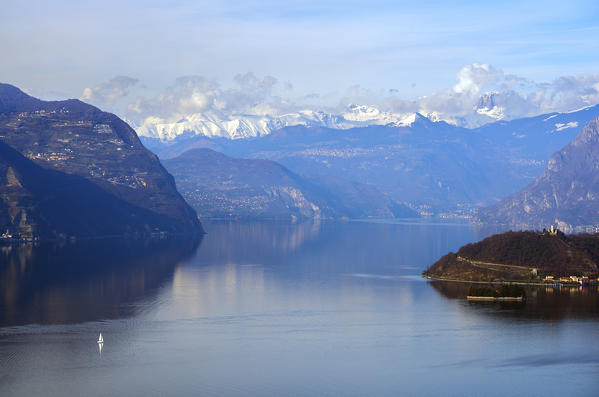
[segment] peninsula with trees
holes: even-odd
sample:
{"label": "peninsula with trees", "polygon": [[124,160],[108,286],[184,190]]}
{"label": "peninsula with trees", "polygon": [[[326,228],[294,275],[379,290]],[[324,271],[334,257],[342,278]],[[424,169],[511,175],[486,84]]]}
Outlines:
{"label": "peninsula with trees", "polygon": [[476,282],[542,283],[585,284],[596,283],[599,275],[599,234],[587,234],[567,235],[552,227],[548,230],[532,231],[508,232],[491,236],[479,242],[465,245],[455,253],[448,253],[428,268],[422,275],[432,279]]}

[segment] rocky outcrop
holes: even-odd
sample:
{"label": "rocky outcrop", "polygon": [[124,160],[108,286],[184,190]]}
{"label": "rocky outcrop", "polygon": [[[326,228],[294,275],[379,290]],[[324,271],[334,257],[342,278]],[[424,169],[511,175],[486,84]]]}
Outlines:
{"label": "rocky outcrop", "polygon": [[478,222],[503,224],[526,228],[534,227],[541,228],[555,223],[561,230],[570,230],[590,225],[599,225],[599,117],[587,124],[577,137],[573,141],[551,157],[542,175],[521,191],[506,198],[497,204],[480,210],[476,218]]}

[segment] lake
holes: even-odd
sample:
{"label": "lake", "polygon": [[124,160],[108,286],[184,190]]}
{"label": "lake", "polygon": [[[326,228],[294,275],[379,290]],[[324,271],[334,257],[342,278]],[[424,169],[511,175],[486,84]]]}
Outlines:
{"label": "lake", "polygon": [[[468,303],[464,298],[468,288],[467,284],[430,282],[418,275],[439,257],[491,233],[466,224],[407,220],[368,222],[203,222],[207,233],[202,239],[100,240],[70,243],[4,247],[0,250],[0,396],[152,396],[177,395],[228,396],[262,395],[266,396],[327,395],[414,396],[597,395],[599,391],[599,292],[595,289],[530,288],[525,304]],[[96,342],[101,331],[105,340],[101,350]]]}

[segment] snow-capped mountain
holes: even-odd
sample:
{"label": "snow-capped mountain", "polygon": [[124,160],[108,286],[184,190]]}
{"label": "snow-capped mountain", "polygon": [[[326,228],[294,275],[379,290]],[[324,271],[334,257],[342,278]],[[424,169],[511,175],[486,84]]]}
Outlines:
{"label": "snow-capped mountain", "polygon": [[[382,125],[404,127],[408,127],[418,120],[430,122],[445,122],[453,125],[473,129],[497,121],[509,121],[511,117],[506,110],[506,104],[511,98],[496,92],[488,92],[481,95],[470,111],[462,114],[452,114],[423,109],[419,112],[396,113],[382,110],[377,106],[352,104],[337,112],[307,109],[288,112],[278,112],[271,108],[267,111],[256,107],[246,113],[226,113],[213,108],[201,113],[184,114],[177,119],[168,119],[155,116],[147,117],[139,122],[127,120],[142,137],[155,139],[165,143],[173,141],[178,138],[201,136],[212,138],[217,137],[236,140],[264,136],[285,127],[300,126],[323,127],[344,130],[361,127]],[[556,131],[576,127],[574,124],[563,123],[555,126]]]}
{"label": "snow-capped mountain", "polygon": [[[236,158],[272,160],[299,174],[325,178],[346,179],[363,184],[375,186],[379,191],[400,203],[409,203],[423,214],[443,213],[468,214],[468,208],[491,204],[530,183],[541,173],[549,157],[573,139],[580,131],[581,127],[599,115],[599,105],[567,113],[552,113],[512,120],[502,120],[471,129],[455,126],[445,122],[432,122],[430,114],[425,117],[417,113],[394,119],[370,107],[352,106],[336,117],[323,118],[326,113],[301,113],[277,118],[278,126],[286,123],[297,125],[255,139],[211,139],[202,135],[186,136],[168,142],[142,137],[142,142],[163,160],[176,157],[195,148],[209,148]],[[298,122],[340,126],[363,125],[357,128],[346,129],[332,128],[328,129],[297,126]],[[404,125],[399,131],[387,126]]]}
{"label": "snow-capped mountain", "polygon": [[263,136],[287,126],[314,126],[341,129],[374,125],[409,126],[418,119],[426,119],[418,113],[400,114],[385,112],[373,106],[355,105],[349,105],[345,111],[340,114],[329,113],[321,111],[305,110],[279,115],[263,115],[241,114],[228,116],[220,112],[215,111],[186,115],[173,122],[157,117],[148,117],[140,123],[128,120],[140,136],[158,139],[164,142],[169,142],[179,137],[200,135],[208,137],[219,137],[231,139],[239,139]]}
{"label": "snow-capped mountain", "polygon": [[505,109],[501,106],[496,103],[496,99],[499,94],[498,92],[489,92],[482,95],[481,96],[477,104],[474,108],[477,114],[487,116],[493,119],[497,120],[501,120],[505,118]]}
{"label": "snow-capped mountain", "polygon": [[384,125],[407,126],[411,125],[419,116],[424,117],[416,113],[401,114],[381,111],[381,110],[374,106],[357,105],[353,104],[348,106],[347,110],[340,115],[345,120],[349,127],[371,125]]}

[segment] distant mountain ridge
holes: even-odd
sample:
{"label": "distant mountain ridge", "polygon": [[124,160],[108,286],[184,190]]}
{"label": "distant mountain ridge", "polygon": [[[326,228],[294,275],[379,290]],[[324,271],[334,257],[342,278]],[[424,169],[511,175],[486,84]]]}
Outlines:
{"label": "distant mountain ridge", "polygon": [[471,216],[475,208],[496,203],[504,197],[524,187],[541,173],[549,156],[572,140],[589,120],[599,115],[599,105],[568,113],[554,113],[528,118],[493,123],[474,129],[461,128],[444,122],[435,122],[421,115],[415,115],[406,126],[381,125],[342,129],[308,126],[285,127],[264,136],[247,139],[213,138],[199,135],[180,137],[169,142],[141,137],[145,145],[164,159],[173,158],[192,148],[210,148],[236,158],[265,159],[276,161],[294,173],[322,178],[337,178],[372,186],[394,201],[409,204],[423,215],[456,216]]}
{"label": "distant mountain ridge", "polygon": [[116,116],[77,100],[55,101],[46,102],[29,96],[13,86],[0,83],[0,150],[3,155],[0,162],[0,233],[26,239],[78,236],[92,236],[131,233],[148,233],[158,231],[178,233],[203,231],[194,210],[187,205],[176,189],[173,178],[163,168],[156,156],[143,147],[134,130]]}
{"label": "distant mountain ridge", "polygon": [[[174,122],[158,117],[148,117],[139,123],[131,122],[140,137],[155,139],[167,143],[181,139],[196,137],[202,137],[236,139],[249,139],[268,135],[282,128],[299,126],[332,128],[341,130],[374,125],[403,126],[409,126],[418,118],[427,118],[419,113],[394,113],[382,111],[375,106],[349,105],[345,112],[337,114],[314,110],[303,110],[277,115],[251,115],[247,114],[229,115],[213,110],[209,112],[184,115]],[[432,113],[430,117],[435,118]]]}
{"label": "distant mountain ridge", "polygon": [[550,158],[544,171],[537,179],[522,190],[506,198],[495,205],[480,210],[475,220],[486,223],[497,223],[522,227],[544,227],[555,223],[560,229],[571,230],[586,226],[599,225],[599,118],[595,118],[587,124],[573,141],[564,147]]}
{"label": "distant mountain ridge", "polygon": [[333,178],[324,179],[303,177],[292,172],[274,161],[258,159],[243,159],[233,158],[209,149],[192,149],[175,158],[164,161],[164,165],[174,176],[181,193],[202,217],[217,218],[305,219],[310,218],[322,219],[329,218],[355,218],[376,217],[380,218],[411,217],[417,216],[416,212],[401,204],[393,201],[370,186]]}
{"label": "distant mountain ridge", "polygon": [[135,120],[128,120],[140,137],[155,139],[165,143],[196,137],[236,139],[247,139],[265,136],[283,128],[300,126],[309,127],[320,127],[345,130],[359,127],[378,126],[402,127],[409,126],[418,118],[425,118],[434,122],[443,122],[463,128],[476,129],[495,122],[509,122],[517,119],[506,120],[508,111],[502,106],[501,95],[497,92],[486,92],[481,95],[469,114],[451,116],[437,112],[425,110],[413,111],[394,111],[384,110],[377,105],[357,104],[348,104],[345,108],[336,110],[326,110],[311,108],[284,111],[275,109],[256,109],[251,113],[232,113],[214,108],[200,112],[172,115],[153,115],[140,119],[131,114]]}

